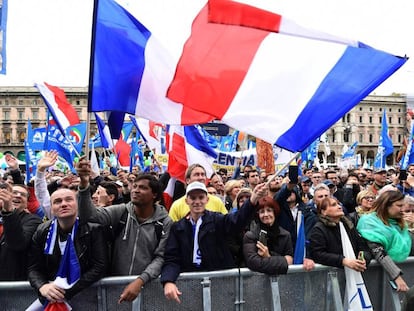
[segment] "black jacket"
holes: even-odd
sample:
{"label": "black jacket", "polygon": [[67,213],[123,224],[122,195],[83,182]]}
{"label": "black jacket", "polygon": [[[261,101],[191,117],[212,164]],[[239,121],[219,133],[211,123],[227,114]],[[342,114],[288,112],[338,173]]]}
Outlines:
{"label": "black jacket", "polygon": [[[313,228],[310,234],[309,257],[318,263],[328,266],[343,268],[342,261],[344,258],[339,225],[327,220],[326,218],[320,216],[319,220]],[[370,250],[366,242],[359,234],[350,220],[343,216],[341,220],[342,221],[351,243],[356,257],[358,256],[359,251],[364,251],[364,255],[367,265],[368,265],[372,258]]]}
{"label": "black jacket", "polygon": [[234,260],[229,248],[227,237],[232,233],[243,230],[250,220],[255,208],[248,200],[237,212],[224,215],[220,213],[213,212],[206,210],[202,218],[202,223],[199,230],[198,241],[202,259],[200,267],[196,267],[193,263],[193,248],[194,242],[192,225],[188,216],[173,224],[167,242],[165,250],[165,259],[161,274],[161,282],[175,282],[181,272],[196,271],[208,271],[232,268],[236,267]]}
{"label": "black jacket", "polygon": [[[282,228],[280,228],[276,223],[271,227],[265,228],[264,224],[259,224],[245,234],[243,242],[243,248],[246,265],[251,270],[272,275],[279,274],[286,274],[288,270],[288,264],[284,256],[288,255],[293,257],[293,250],[291,238],[289,232]],[[267,245],[271,256],[265,258],[258,255],[256,244],[259,239],[259,233],[262,228],[268,233],[267,238]]]}
{"label": "black jacket", "polygon": [[[108,247],[106,242],[100,225],[93,223],[82,223],[80,222],[76,233],[74,242],[81,269],[81,276],[79,281],[71,288],[66,290],[65,297],[68,300],[81,291],[103,277],[108,267]],[[61,259],[61,254],[57,237],[52,256],[44,253],[44,249],[51,221],[48,221],[40,226],[34,235],[29,258],[28,276],[31,285],[37,292],[42,302],[46,299],[40,295],[39,289],[45,284],[55,279]]]}
{"label": "black jacket", "polygon": [[20,212],[1,213],[3,224],[3,234],[0,239],[0,281],[20,281],[27,280],[27,258],[32,237],[37,228],[41,222],[41,219],[36,215],[28,213],[24,211]]}

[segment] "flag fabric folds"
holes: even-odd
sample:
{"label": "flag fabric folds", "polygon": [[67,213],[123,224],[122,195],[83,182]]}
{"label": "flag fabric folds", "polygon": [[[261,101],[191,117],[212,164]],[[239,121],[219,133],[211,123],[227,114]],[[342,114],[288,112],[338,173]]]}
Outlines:
{"label": "flag fabric folds", "polygon": [[37,165],[37,160],[36,156],[35,151],[32,146],[31,143],[33,140],[33,131],[30,120],[28,120],[27,130],[27,134],[26,139],[24,144],[25,150],[26,172],[26,184],[28,184],[31,179],[36,175]]}
{"label": "flag fabric folds", "polygon": [[358,143],[356,140],[344,153],[342,156],[342,159],[351,158],[355,156],[356,148],[358,144]]}
{"label": "flag fabric folds", "polygon": [[[373,310],[371,302],[361,273],[347,267],[344,267],[345,273],[346,282],[344,308],[346,310],[364,310],[371,311]],[[351,242],[350,241],[347,233],[342,222],[339,223],[340,228],[341,240],[343,250],[343,254],[345,258],[356,259]]]}
{"label": "flag fabric folds", "polygon": [[414,151],[412,147],[414,138],[414,122],[412,119],[411,121],[411,129],[408,141],[406,150],[403,158],[402,159],[401,169],[407,169],[408,165],[412,163],[414,163]]}
{"label": "flag fabric folds", "polygon": [[43,150],[56,150],[62,158],[64,158],[68,164],[70,169],[75,172],[73,162],[76,156],[81,152],[86,132],[86,123],[80,123],[80,124],[68,127],[65,132],[65,135],[61,133],[59,129],[55,126],[48,126],[46,135],[47,139],[44,140],[44,145]]}
{"label": "flag fabric folds", "polygon": [[[233,1],[219,0],[211,1],[203,8],[193,22],[191,35],[184,47],[174,78],[168,91],[169,98],[195,110],[210,114],[231,126],[246,132],[290,151],[302,151],[317,137],[323,133],[343,115],[357,104],[401,66],[407,60],[374,49],[360,42],[348,40],[303,28],[279,15],[265,11]],[[249,115],[249,122],[246,121],[245,115]],[[259,110],[264,113],[252,113]],[[301,90],[299,92],[286,90]],[[214,24],[208,21],[220,23]]]}
{"label": "flag fabric folds", "polygon": [[[408,58],[395,56],[375,49],[355,40],[349,40],[302,27],[283,16],[233,1],[221,0],[200,1],[192,0],[178,0],[167,9],[172,10],[166,20],[147,18],[168,4],[155,0],[148,3],[129,3],[128,10],[111,0],[99,0],[95,30],[93,81],[90,85],[92,98],[88,111],[122,111],[166,124],[196,124],[206,122],[216,118],[233,127],[293,152],[302,151],[339,119],[405,63]],[[159,34],[160,42],[154,37]]]}
{"label": "flag fabric folds", "polygon": [[200,164],[205,168],[207,177],[210,177],[214,171],[212,165],[217,156],[217,154],[202,137],[196,126],[169,126],[167,132],[167,151],[169,156],[168,165],[168,171],[171,177],[185,183],[185,172],[189,165],[196,163]]}
{"label": "flag fabric folds", "polygon": [[65,134],[65,130],[70,126],[75,125],[80,123],[79,117],[74,107],[69,103],[63,90],[57,87],[48,84],[44,82],[45,83],[36,83],[35,86],[39,91],[43,99],[57,126],[64,136]]}
{"label": "flag fabric folds", "polygon": [[113,148],[114,146],[109,128],[107,124],[100,118],[98,114],[95,113],[95,117],[98,130],[102,147],[105,148]]}
{"label": "flag fabric folds", "polygon": [[386,118],[386,113],[384,108],[382,119],[382,124],[381,131],[377,153],[374,160],[374,168],[385,168],[386,164],[386,157],[391,154],[393,153],[394,149],[392,141],[388,133],[388,124]]}
{"label": "flag fabric folds", "polygon": [[130,116],[131,121],[135,126],[141,137],[145,142],[150,149],[155,151],[155,153],[160,154],[162,153],[162,146],[161,135],[160,131],[164,128],[165,130],[165,125],[149,120],[140,118],[136,118],[132,116]]}
{"label": "flag fabric folds", "polygon": [[237,150],[236,149],[238,140],[239,132],[240,131],[236,130],[230,135],[228,135],[221,138],[220,145],[220,151],[232,152]]}
{"label": "flag fabric folds", "polygon": [[304,216],[302,212],[298,210],[297,221],[297,238],[295,246],[293,262],[293,264],[303,264],[303,263],[305,256],[305,246],[306,242],[304,224]]}
{"label": "flag fabric folds", "polygon": [[166,92],[175,70],[175,64],[168,52],[157,40],[152,33],[129,12],[113,0],[102,0],[98,1],[97,16],[95,23],[95,36],[93,82],[89,90],[92,95],[92,101],[89,105],[88,111],[111,111],[124,112],[143,117],[147,119],[167,124],[192,124],[208,122],[214,118],[209,115],[198,112],[193,113],[191,108],[184,108],[181,104],[175,103],[165,97]]}

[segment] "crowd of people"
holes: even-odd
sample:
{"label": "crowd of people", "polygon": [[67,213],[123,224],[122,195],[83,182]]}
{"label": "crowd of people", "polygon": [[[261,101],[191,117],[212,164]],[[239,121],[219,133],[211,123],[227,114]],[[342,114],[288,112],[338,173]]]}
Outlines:
{"label": "crowd of people", "polygon": [[[141,171],[136,166],[131,172],[111,167],[97,174],[86,157],[80,158],[76,165],[76,174],[66,174],[52,169],[58,158],[57,151],[47,151],[38,163],[35,178],[26,183],[15,158],[7,156],[8,170],[0,183],[0,281],[15,281],[28,280],[37,293],[41,304],[68,301],[79,292],[105,276],[120,276],[133,275],[138,276],[119,293],[119,302],[132,301],[139,295],[144,285],[159,276],[166,298],[180,302],[182,294],[176,283],[180,273],[191,271],[207,271],[241,267],[272,275],[285,274],[293,263],[301,263],[306,271],[313,270],[315,263],[341,268],[347,267],[358,272],[364,272],[373,258],[381,264],[398,291],[407,292],[409,288],[397,264],[413,254],[414,214],[414,164],[408,167],[407,176],[397,170],[359,168],[350,170],[320,169],[304,169],[298,180],[290,180],[287,173],[275,176],[275,172],[265,172],[251,166],[237,166],[231,175],[224,168],[207,177],[205,168],[198,164],[190,165],[185,174],[185,184],[177,181],[172,206],[166,207],[162,195],[169,179],[168,173],[156,174]],[[75,272],[62,276],[63,264],[69,257],[74,263]],[[296,258],[301,244],[301,223],[303,227],[305,242],[302,258]],[[345,256],[342,242],[346,239],[352,247],[353,254]]]}

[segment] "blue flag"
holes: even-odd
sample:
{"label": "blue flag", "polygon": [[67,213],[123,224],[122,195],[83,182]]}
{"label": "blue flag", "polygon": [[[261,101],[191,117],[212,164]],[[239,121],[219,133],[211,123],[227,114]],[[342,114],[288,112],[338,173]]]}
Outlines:
{"label": "blue flag", "polygon": [[303,264],[303,263],[305,256],[305,244],[306,240],[305,238],[304,221],[304,217],[303,215],[299,210],[298,215],[298,223],[299,227],[297,231],[297,238],[295,248],[294,256],[293,260],[293,264]]}
{"label": "blue flag", "polygon": [[36,155],[32,146],[31,147],[31,143],[33,140],[33,132],[30,120],[28,120],[27,137],[24,144],[25,150],[26,172],[26,184],[35,176],[37,167],[37,160]]}
{"label": "blue flag", "polygon": [[414,123],[412,120],[411,123],[411,130],[405,154],[401,161],[401,169],[407,169],[408,165],[414,163],[414,151],[412,147],[414,138]]}
{"label": "blue flag", "polygon": [[207,132],[204,128],[199,125],[195,125],[195,126],[199,131],[201,135],[204,139],[210,146],[211,148],[215,149],[219,147],[219,141],[212,135]]}
{"label": "blue flag", "polygon": [[222,151],[231,152],[236,151],[237,144],[239,132],[240,131],[236,130],[230,135],[229,135],[222,137],[220,145],[220,150]]}
{"label": "blue flag", "polygon": [[74,171],[73,162],[77,154],[81,152],[86,132],[86,123],[80,123],[80,124],[68,127],[66,130],[66,137],[62,134],[58,128],[54,126],[49,127],[47,135],[48,139],[45,141],[44,150],[54,150],[58,151],[59,155],[66,160],[71,170]]}
{"label": "blue flag", "polygon": [[386,118],[386,114],[385,109],[383,109],[382,126],[378,149],[374,162],[374,168],[385,168],[386,162],[386,157],[391,154],[393,153],[394,149],[392,141],[388,134],[388,126]]}
{"label": "blue flag", "polygon": [[356,148],[358,144],[357,140],[356,142],[354,142],[342,156],[342,159],[351,158],[355,156]]}

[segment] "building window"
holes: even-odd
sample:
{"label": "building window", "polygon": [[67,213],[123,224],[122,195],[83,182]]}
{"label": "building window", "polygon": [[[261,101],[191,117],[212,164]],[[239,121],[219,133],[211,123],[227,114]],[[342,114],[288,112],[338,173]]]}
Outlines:
{"label": "building window", "polygon": [[359,142],[362,143],[363,143],[363,135],[361,132],[359,135]]}
{"label": "building window", "polygon": [[34,120],[38,120],[39,118],[39,110],[37,109],[32,109],[32,119]]}
{"label": "building window", "polygon": [[392,112],[392,108],[389,108],[389,112]]}
{"label": "building window", "polygon": [[21,131],[19,134],[19,142],[22,143],[25,141],[26,135],[25,131]]}
{"label": "building window", "polygon": [[11,143],[11,134],[10,132],[6,132],[4,133],[5,143],[7,144]]}
{"label": "building window", "polygon": [[18,103],[21,107],[23,104],[23,100],[19,100]]}
{"label": "building window", "polygon": [[359,122],[362,123],[363,121],[363,117],[361,116],[359,116]]}
{"label": "building window", "polygon": [[18,120],[22,120],[25,119],[25,115],[24,110],[18,110]]}
{"label": "building window", "polygon": [[399,134],[398,137],[398,143],[401,143],[401,134]]}
{"label": "building window", "polygon": [[350,123],[350,114],[348,114],[346,115],[347,123]]}
{"label": "building window", "polygon": [[36,105],[34,106],[38,105],[37,99],[35,99],[32,101],[32,105]]}
{"label": "building window", "polygon": [[349,132],[347,131],[345,131],[343,137],[344,142],[349,142]]}
{"label": "building window", "polygon": [[369,143],[372,143],[373,141],[373,135],[371,134],[369,134]]}
{"label": "building window", "polygon": [[372,119],[373,120],[371,115],[370,117],[369,115],[369,123],[372,123]]}
{"label": "building window", "polygon": [[81,103],[80,99],[79,101],[78,99],[76,102],[76,106],[77,104],[79,106]]}
{"label": "building window", "polygon": [[382,116],[380,116],[379,118],[379,122],[381,125],[382,121]]}
{"label": "building window", "polygon": [[3,110],[3,120],[6,121],[10,121],[10,110]]}
{"label": "building window", "polygon": [[389,117],[389,122],[387,123],[391,124],[392,122],[392,117]]}
{"label": "building window", "polygon": [[359,110],[362,111],[364,109],[361,107],[359,107]]}
{"label": "building window", "polygon": [[398,124],[401,124],[401,117],[398,117]]}
{"label": "building window", "polygon": [[398,112],[401,112],[401,109],[399,107]]}
{"label": "building window", "polygon": [[9,104],[8,100],[6,98],[5,103],[5,105],[8,106]]}

